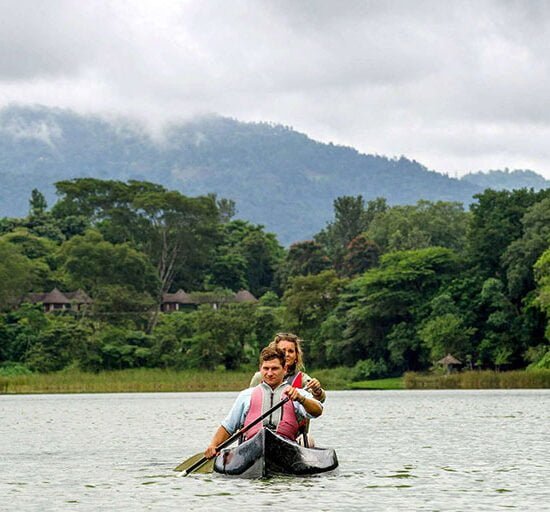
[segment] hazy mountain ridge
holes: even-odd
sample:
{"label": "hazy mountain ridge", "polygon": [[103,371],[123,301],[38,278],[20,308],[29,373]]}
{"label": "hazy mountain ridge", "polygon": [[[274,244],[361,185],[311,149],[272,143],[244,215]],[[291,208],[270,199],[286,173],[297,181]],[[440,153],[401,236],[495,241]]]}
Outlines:
{"label": "hazy mountain ridge", "polygon": [[27,214],[29,194],[34,187],[42,190],[51,205],[55,200],[53,183],[60,180],[88,176],[106,179],[125,180],[132,179],[152,181],[191,195],[214,192],[237,202],[238,217],[263,224],[285,244],[310,237],[322,228],[332,216],[332,200],[341,195],[362,195],[366,200],[385,196],[390,204],[411,204],[420,199],[458,201],[467,205],[472,202],[472,196],[486,188],[518,188],[530,185],[538,176],[541,187],[550,185],[548,181],[531,171],[512,172],[494,171],[488,174],[475,173],[458,180],[436,172],[404,157],[398,159],[360,153],[352,148],[317,142],[291,128],[267,123],[243,123],[233,119],[212,116],[168,127],[161,136],[153,138],[137,125],[124,122],[108,122],[97,117],[80,115],[61,109],[9,107],[0,111],[0,177],[4,185],[0,191],[0,216],[21,216]]}

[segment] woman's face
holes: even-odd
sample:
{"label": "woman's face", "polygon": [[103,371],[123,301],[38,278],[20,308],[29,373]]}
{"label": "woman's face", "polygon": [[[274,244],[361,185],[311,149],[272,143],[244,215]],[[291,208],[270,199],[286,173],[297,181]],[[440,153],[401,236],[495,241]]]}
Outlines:
{"label": "woman's face", "polygon": [[296,362],[297,356],[296,349],[296,345],[292,342],[284,340],[277,343],[277,348],[283,351],[285,355],[286,365],[287,368],[293,366]]}

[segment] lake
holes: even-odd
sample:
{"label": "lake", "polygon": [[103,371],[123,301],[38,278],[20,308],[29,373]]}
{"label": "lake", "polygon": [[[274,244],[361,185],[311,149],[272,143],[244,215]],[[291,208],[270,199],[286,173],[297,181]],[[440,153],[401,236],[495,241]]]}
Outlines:
{"label": "lake", "polygon": [[183,460],[205,448],[218,424],[230,407],[237,393],[193,393],[0,396],[0,510],[73,511],[118,510],[134,511],[199,510],[247,511],[292,509],[311,510],[433,511],[496,510],[550,510],[550,390],[480,391],[329,391],[324,416],[312,422],[312,431],[318,446],[333,446],[337,452],[341,468],[334,474],[302,478],[280,477],[267,480],[235,480],[216,475],[193,475],[183,478],[171,470]]}

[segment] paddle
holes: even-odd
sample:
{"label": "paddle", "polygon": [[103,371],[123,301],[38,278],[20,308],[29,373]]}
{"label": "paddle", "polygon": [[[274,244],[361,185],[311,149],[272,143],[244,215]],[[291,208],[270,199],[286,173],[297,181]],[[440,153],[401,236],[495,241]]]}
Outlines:
{"label": "paddle", "polygon": [[[280,407],[290,400],[290,398],[286,397],[253,421],[251,423],[237,431],[227,439],[216,447],[217,452],[232,443],[251,428],[263,420]],[[214,458],[209,459],[202,454],[198,453],[183,462],[174,469],[176,471],[182,471],[182,476],[186,476],[191,473],[198,470],[210,461],[213,467]],[[212,469],[209,467],[209,471],[203,471],[209,473]]]}

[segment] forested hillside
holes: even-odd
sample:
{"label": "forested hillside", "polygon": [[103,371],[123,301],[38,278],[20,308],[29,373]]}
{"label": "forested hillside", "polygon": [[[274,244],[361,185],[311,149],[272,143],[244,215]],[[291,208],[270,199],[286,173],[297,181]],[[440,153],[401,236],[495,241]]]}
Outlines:
{"label": "forested hillside", "polygon": [[403,157],[398,159],[362,154],[351,148],[319,143],[287,127],[265,124],[252,124],[214,116],[174,126],[152,138],[135,124],[118,121],[109,123],[101,119],[56,109],[11,107],[0,111],[0,175],[3,185],[0,189],[0,216],[25,216],[28,212],[27,201],[33,188],[39,189],[51,205],[56,200],[54,182],[81,177],[121,180],[149,180],[189,196],[213,193],[236,202],[237,217],[266,226],[267,230],[276,233],[283,245],[312,237],[330,220],[332,201],[340,196],[361,194],[366,200],[383,197],[392,205],[416,203],[419,199],[457,201],[468,207],[474,194],[483,190],[483,184],[453,179],[427,169],[419,163]]}
{"label": "forested hillside", "polygon": [[[460,203],[420,201],[414,205],[390,205],[382,198],[366,201],[360,196],[339,196],[332,204],[331,221],[310,240],[292,244],[287,250],[261,226],[232,218],[232,204],[211,195],[190,197],[148,181],[111,181],[87,178],[57,183],[58,201],[51,209],[38,189],[31,193],[28,216],[0,219],[0,372],[48,372],[73,367],[92,371],[138,367],[232,369],[255,362],[258,352],[279,331],[293,331],[302,336],[309,367],[350,366],[353,379],[398,375],[407,370],[429,370],[448,352],[469,368],[546,368],[550,367],[550,191],[486,191],[477,195],[473,208],[467,212]],[[51,291],[54,287],[72,293],[81,290],[93,300],[82,308],[45,312],[41,304],[33,304],[27,293]],[[160,311],[163,294],[181,289],[215,299],[220,308],[208,304],[170,313]],[[224,303],[223,298],[243,289],[254,293],[259,303]]]}

